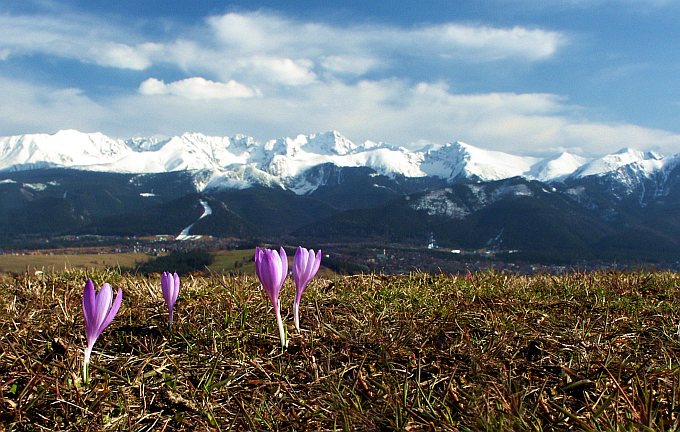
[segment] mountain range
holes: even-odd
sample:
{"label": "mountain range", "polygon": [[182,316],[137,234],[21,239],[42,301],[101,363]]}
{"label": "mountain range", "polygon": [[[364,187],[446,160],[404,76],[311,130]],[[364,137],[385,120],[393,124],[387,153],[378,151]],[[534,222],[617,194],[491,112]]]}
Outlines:
{"label": "mountain range", "polygon": [[213,137],[193,132],[169,138],[156,137],[116,139],[100,134],[65,130],[52,134],[34,134],[0,137],[0,241],[19,237],[90,233],[108,235],[173,234],[202,234],[276,240],[312,239],[317,242],[366,241],[423,244],[433,237],[442,247],[519,252],[529,257],[655,260],[677,260],[680,252],[680,153],[666,156],[627,148],[601,157],[587,158],[566,152],[548,157],[533,157],[486,150],[461,142],[424,146],[416,151],[386,143],[370,142],[356,144],[335,131],[260,142],[248,136]]}

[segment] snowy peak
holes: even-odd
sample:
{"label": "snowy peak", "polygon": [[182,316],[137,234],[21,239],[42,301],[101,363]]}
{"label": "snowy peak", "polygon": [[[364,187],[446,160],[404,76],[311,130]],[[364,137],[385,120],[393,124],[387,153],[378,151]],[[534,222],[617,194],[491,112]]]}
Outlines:
{"label": "snowy peak", "polygon": [[627,168],[648,177],[654,172],[662,168],[664,164],[664,157],[654,152],[646,152],[628,148],[625,148],[615,153],[609,154],[585,164],[574,173],[572,177],[581,178],[591,176],[599,176],[620,171]]}
{"label": "snowy peak", "polygon": [[498,180],[518,176],[524,176],[539,159],[534,157],[518,156],[503,152],[483,150],[465,143],[458,143],[466,154],[466,164],[465,171],[468,176],[475,176],[483,180]]}
{"label": "snowy peak", "polygon": [[313,134],[308,137],[304,146],[304,150],[311,153],[330,155],[346,155],[351,153],[359,147],[336,131],[330,131],[318,134]]}
{"label": "snowy peak", "polygon": [[528,177],[542,181],[547,181],[562,180],[576,171],[588,161],[588,159],[566,152],[564,152],[554,157],[545,159],[532,166]]}
{"label": "snowy peak", "polygon": [[282,138],[268,141],[264,146],[266,151],[279,155],[284,155],[292,157],[297,157],[299,153],[303,153],[321,156],[343,156],[351,153],[359,147],[336,131],[325,132],[325,133],[306,135],[301,134],[293,138]]}
{"label": "snowy peak", "polygon": [[340,167],[368,167],[383,175],[392,176],[397,174],[409,177],[420,177],[425,175],[419,168],[420,156],[402,148],[379,144],[367,147],[359,146],[355,144],[335,131],[330,131],[322,134],[300,135],[294,138],[284,138],[267,142],[264,146],[265,151],[260,158],[256,156],[250,160],[253,164],[268,174],[280,179],[280,185],[300,193],[312,191],[319,186],[310,184],[295,178],[311,168],[323,164],[330,164]]}
{"label": "snowy peak", "polygon": [[484,150],[463,142],[456,142],[434,150],[427,151],[423,165],[423,169],[427,174],[447,179],[472,178],[484,181],[490,181],[525,175],[530,169],[533,164],[537,163],[540,159],[532,157],[519,156],[497,151]]}
{"label": "snowy peak", "polygon": [[51,135],[40,134],[0,137],[0,170],[59,167],[108,172],[137,173],[156,173],[178,171],[191,171],[196,179],[197,188],[211,187],[242,188],[258,184],[289,189],[299,193],[309,193],[322,185],[311,176],[304,176],[305,172],[320,165],[329,164],[338,167],[367,167],[379,174],[391,177],[436,177],[452,183],[462,180],[491,181],[517,177],[548,182],[592,176],[610,175],[620,183],[630,184],[677,165],[678,155],[667,159],[657,153],[626,149],[590,161],[567,152],[548,158],[514,155],[506,152],[486,150],[459,141],[443,145],[428,144],[415,151],[387,143],[367,141],[359,146],[336,131],[273,139],[263,143],[243,135],[227,137],[188,133],[172,137],[141,137],[122,140],[110,138],[100,133],[85,133],[73,130],[63,130]]}
{"label": "snowy peak", "polygon": [[165,137],[161,137],[155,136],[153,137],[135,137],[124,140],[124,142],[128,147],[134,151],[138,152],[151,151],[156,151],[166,143],[169,139]]}
{"label": "snowy peak", "polygon": [[573,180],[592,179],[606,187],[608,192],[620,200],[636,197],[640,206],[644,207],[652,200],[669,193],[669,176],[674,159],[678,156],[665,158],[657,153],[648,151],[642,151],[626,148],[619,151],[593,160],[585,164],[568,178]]}
{"label": "snowy peak", "polygon": [[81,167],[94,164],[116,160],[130,151],[124,142],[112,139],[100,133],[84,133],[73,130],[61,130],[52,135],[44,134],[32,134],[0,138],[0,165],[3,169],[12,168],[18,169],[22,167],[29,168],[38,167],[61,166]]}

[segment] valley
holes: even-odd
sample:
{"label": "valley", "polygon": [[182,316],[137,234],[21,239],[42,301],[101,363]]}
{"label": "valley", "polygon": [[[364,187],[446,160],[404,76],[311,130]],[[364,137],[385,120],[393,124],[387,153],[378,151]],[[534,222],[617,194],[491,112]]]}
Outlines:
{"label": "valley", "polygon": [[[53,135],[29,135],[0,138],[0,248],[8,250],[43,249],[62,239],[77,239],[76,246],[105,246],[97,243],[113,241],[129,247],[144,238],[185,239],[220,239],[246,245],[269,244],[345,245],[363,257],[362,247],[423,249],[432,237],[442,250],[478,251],[481,258],[503,256],[502,262],[525,264],[573,265],[609,263],[647,265],[673,265],[680,255],[680,157],[627,149],[599,157],[587,158],[564,154],[544,158],[514,155],[479,148],[459,142],[414,151],[384,143],[355,144],[335,131],[259,142],[247,137],[208,137],[197,133],[164,139],[117,140],[100,135],[63,130]],[[418,266],[401,267],[396,262],[390,271],[398,272]],[[180,243],[172,249],[189,247]]]}

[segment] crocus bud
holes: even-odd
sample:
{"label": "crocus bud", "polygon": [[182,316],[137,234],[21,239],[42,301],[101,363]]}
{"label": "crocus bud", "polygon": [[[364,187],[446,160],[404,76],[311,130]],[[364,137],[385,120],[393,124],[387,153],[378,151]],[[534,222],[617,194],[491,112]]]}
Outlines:
{"label": "crocus bud", "polygon": [[285,251],[281,246],[279,251],[258,248],[257,246],[254,258],[257,275],[274,308],[279,329],[280,337],[282,346],[286,346],[287,342],[284,328],[280,313],[279,294],[288,272],[288,263]]}
{"label": "crocus bud", "polygon": [[321,249],[315,254],[313,249],[308,250],[302,247],[298,247],[295,254],[292,275],[296,288],[296,295],[294,303],[294,320],[296,329],[300,331],[299,320],[299,307],[302,295],[308,284],[316,274],[319,269],[321,260]]}
{"label": "crocus bud", "polygon": [[172,328],[173,318],[173,309],[179,294],[180,286],[180,280],[177,273],[171,274],[167,272],[163,272],[161,279],[161,285],[164,298],[169,314],[169,327]]}
{"label": "crocus bud", "polygon": [[122,300],[122,291],[119,287],[115,300],[113,298],[113,291],[108,283],[104,283],[99,292],[95,294],[94,282],[89,278],[83,291],[82,306],[86,330],[87,346],[85,351],[85,355],[83,367],[83,377],[85,382],[88,382],[88,373],[90,357],[94,344],[106,327],[110,324],[120,308]]}

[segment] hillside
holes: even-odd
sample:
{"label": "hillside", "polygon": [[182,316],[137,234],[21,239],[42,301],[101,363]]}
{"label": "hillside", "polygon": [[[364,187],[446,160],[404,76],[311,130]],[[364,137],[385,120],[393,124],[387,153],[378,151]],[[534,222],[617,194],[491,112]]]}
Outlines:
{"label": "hillside", "polygon": [[[314,280],[302,299],[300,335],[293,328],[290,315],[293,294],[290,280],[283,290],[282,305],[291,345],[282,352],[271,307],[256,278],[183,276],[172,332],[168,331],[159,279],[109,273],[74,272],[0,278],[0,416],[0,427],[10,430],[298,430],[429,430],[439,428],[455,430],[677,430],[680,426],[678,411],[680,371],[680,346],[678,342],[680,279],[675,273],[577,273],[561,276],[521,277],[489,272],[462,277],[434,276],[419,273],[402,276],[367,275]],[[85,340],[81,307],[82,287],[89,276],[99,285],[106,281],[123,290],[123,304],[117,316],[95,344],[89,386],[80,377]]]}

